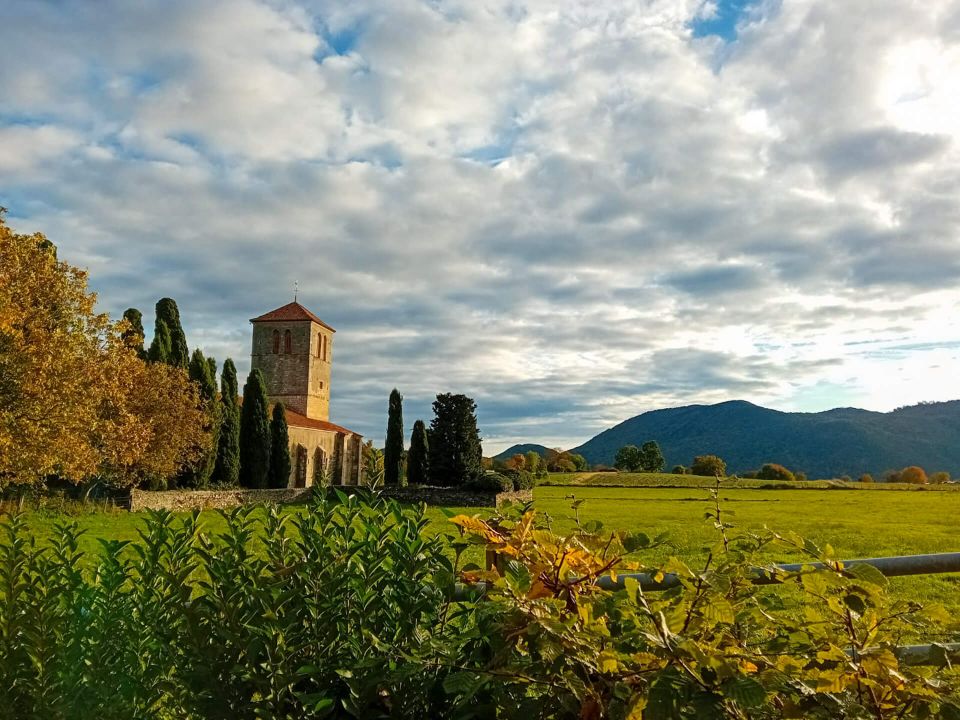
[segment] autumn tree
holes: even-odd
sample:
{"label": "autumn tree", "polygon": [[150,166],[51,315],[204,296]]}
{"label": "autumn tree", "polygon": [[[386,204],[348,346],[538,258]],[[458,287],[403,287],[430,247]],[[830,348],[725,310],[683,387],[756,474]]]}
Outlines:
{"label": "autumn tree", "polygon": [[500,466],[507,470],[517,471],[518,470],[524,470],[526,462],[524,454],[518,453],[506,459]]}
{"label": "autumn tree", "polygon": [[438,394],[433,404],[434,415],[429,436],[429,468],[431,483],[440,486],[452,486],[464,484],[478,477],[482,471],[481,466],[482,449],[475,412],[477,404],[464,394]]}
{"label": "autumn tree", "polygon": [[220,411],[221,423],[214,477],[215,482],[230,486],[236,485],[239,479],[240,406],[238,400],[238,384],[236,368],[231,358],[227,358],[224,363],[221,375],[220,394]]}
{"label": "autumn tree", "polygon": [[395,387],[390,394],[388,408],[388,419],[386,433],[384,453],[384,484],[390,486],[401,485],[402,466],[404,447],[402,407],[402,396]]}
{"label": "autumn tree", "polygon": [[428,442],[426,426],[422,420],[417,420],[413,427],[407,461],[407,481],[411,484],[421,485],[426,483],[429,475],[428,460]]}
{"label": "autumn tree", "polygon": [[121,334],[131,322],[111,323],[107,315],[95,312],[96,295],[87,291],[87,273],[57,259],[56,248],[41,234],[14,234],[0,213],[0,484],[38,482],[51,475],[77,483],[97,479],[129,486],[151,477],[166,478],[196,460],[196,451],[206,440],[203,415],[196,390],[183,372],[147,366]]}
{"label": "autumn tree", "polygon": [[179,310],[175,301],[170,298],[162,298],[155,304],[156,320],[165,324],[170,334],[170,350],[168,363],[176,367],[187,368],[189,361],[188,349],[184,332],[181,323]]}
{"label": "autumn tree", "polygon": [[271,442],[270,449],[268,485],[272,488],[283,488],[288,487],[291,469],[291,461],[289,445],[289,436],[284,405],[278,401],[273,408],[270,426],[270,436]]}
{"label": "autumn tree", "polygon": [[199,387],[181,370],[168,365],[144,363],[133,351],[125,349],[112,355],[107,367],[109,392],[103,393],[100,410],[101,420],[95,442],[102,455],[98,476],[115,486],[123,487],[144,486],[159,489],[166,487],[168,480],[194,472],[196,467],[203,462],[208,448],[212,445],[206,404],[201,396]]}
{"label": "autumn tree", "polygon": [[927,476],[923,468],[916,466],[908,466],[900,471],[899,478],[899,482],[914,484],[927,484],[928,480]]}
{"label": "autumn tree", "polygon": [[264,379],[260,370],[255,368],[249,374],[244,387],[240,429],[240,467],[239,480],[241,485],[248,488],[267,488],[271,443],[267,399]]}

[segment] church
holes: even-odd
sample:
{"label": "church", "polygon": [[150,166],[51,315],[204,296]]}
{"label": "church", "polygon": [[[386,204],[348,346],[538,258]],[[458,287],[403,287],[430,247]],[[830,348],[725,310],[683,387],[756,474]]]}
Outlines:
{"label": "church", "polygon": [[251,368],[260,370],[264,378],[269,404],[282,402],[285,408],[289,434],[291,463],[290,487],[306,487],[320,483],[350,485],[359,485],[362,462],[362,436],[329,421],[330,386],[334,330],[305,307],[295,301],[253,319]]}

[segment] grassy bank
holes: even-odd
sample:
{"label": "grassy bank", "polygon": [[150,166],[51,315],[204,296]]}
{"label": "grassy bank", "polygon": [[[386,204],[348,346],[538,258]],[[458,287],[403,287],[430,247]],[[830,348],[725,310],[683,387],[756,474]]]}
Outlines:
{"label": "grassy bank", "polygon": [[[588,472],[576,473],[550,473],[543,484],[555,486],[615,487],[709,488],[715,485],[716,477],[652,473]],[[724,488],[777,490],[811,489],[816,490],[856,490],[891,491],[895,490],[960,492],[960,484],[936,484],[922,485],[903,483],[870,483],[848,482],[837,479],[826,479],[791,482],[735,478],[725,478],[721,481]]]}

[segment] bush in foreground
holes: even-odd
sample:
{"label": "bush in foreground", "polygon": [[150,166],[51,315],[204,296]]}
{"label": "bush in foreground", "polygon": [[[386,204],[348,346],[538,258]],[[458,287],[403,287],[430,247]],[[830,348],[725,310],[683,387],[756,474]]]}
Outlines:
{"label": "bush in foreground", "polygon": [[[951,670],[902,664],[894,648],[903,636],[943,636],[936,615],[886,597],[886,578],[868,567],[841,568],[831,556],[799,538],[735,533],[717,499],[707,518],[717,526],[717,541],[706,564],[696,569],[675,558],[662,569],[624,560],[664,540],[637,533],[609,532],[594,520],[561,537],[551,533],[529,507],[511,507],[489,521],[463,515],[451,518],[459,534],[427,535],[425,512],[374,496],[317,495],[302,514],[245,508],[225,513],[226,531],[210,536],[201,533],[196,513],[176,520],[170,513],[151,513],[140,543],[106,542],[90,573],[82,569],[73,525],[61,525],[50,550],[38,550],[29,539],[22,515],[0,521],[0,718],[176,718],[184,720],[278,718],[639,718],[673,720],[688,718],[957,718],[957,675]],[[781,577],[791,592],[770,591],[751,583],[769,552],[798,552],[829,567]],[[601,577],[639,570],[676,585],[665,592],[651,592],[629,577],[617,591],[600,588]],[[461,557],[473,545],[496,556],[496,571],[462,564]],[[474,584],[487,582],[483,601]]]}

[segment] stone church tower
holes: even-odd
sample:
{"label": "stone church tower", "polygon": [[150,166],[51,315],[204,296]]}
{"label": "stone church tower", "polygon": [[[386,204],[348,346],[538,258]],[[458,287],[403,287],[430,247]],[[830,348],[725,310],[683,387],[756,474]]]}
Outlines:
{"label": "stone church tower", "polygon": [[250,320],[253,326],[251,368],[260,370],[264,377],[268,399],[271,405],[281,401],[285,408],[291,443],[291,487],[305,487],[325,480],[336,484],[358,484],[361,464],[361,435],[329,422],[330,386],[334,329],[296,301]]}

